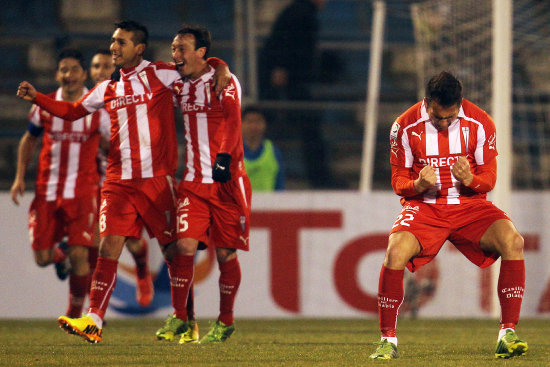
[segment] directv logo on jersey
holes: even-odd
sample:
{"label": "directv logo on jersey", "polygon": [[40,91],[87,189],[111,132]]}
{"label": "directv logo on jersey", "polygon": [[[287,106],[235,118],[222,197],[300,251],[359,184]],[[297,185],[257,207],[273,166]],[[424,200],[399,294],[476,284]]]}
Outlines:
{"label": "directv logo on jersey", "polygon": [[118,108],[133,104],[141,103],[145,103],[152,99],[154,93],[146,93],[148,94],[134,95],[128,95],[116,98],[112,100],[111,99],[110,108],[114,110]]}
{"label": "directv logo on jersey", "polygon": [[435,168],[440,167],[452,166],[455,162],[457,162],[459,157],[457,156],[453,156],[451,157],[444,157],[422,158],[419,159],[419,163],[423,164],[424,165],[429,165]]}
{"label": "directv logo on jersey", "polygon": [[181,102],[181,107],[182,111],[187,112],[191,112],[195,111],[196,112],[200,112],[205,111],[205,107],[194,103],[190,103],[184,102],[182,104]]}

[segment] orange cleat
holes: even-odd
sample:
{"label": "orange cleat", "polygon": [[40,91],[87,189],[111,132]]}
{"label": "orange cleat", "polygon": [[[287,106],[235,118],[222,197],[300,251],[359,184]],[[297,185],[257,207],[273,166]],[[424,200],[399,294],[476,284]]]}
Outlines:
{"label": "orange cleat", "polygon": [[148,269],[145,278],[137,278],[136,298],[139,305],[143,307],[146,307],[150,305],[154,297],[154,287],[151,275]]}

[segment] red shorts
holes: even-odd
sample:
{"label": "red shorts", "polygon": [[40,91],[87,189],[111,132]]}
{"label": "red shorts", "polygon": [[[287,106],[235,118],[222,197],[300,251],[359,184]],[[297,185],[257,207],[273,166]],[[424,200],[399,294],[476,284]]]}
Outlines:
{"label": "red shorts", "polygon": [[99,226],[101,238],[107,235],[116,235],[139,238],[144,225],[150,237],[156,237],[160,245],[176,241],[175,224],[176,218],[175,213],[176,195],[173,178],[169,176],[159,176],[150,178],[119,181],[108,181],[104,182],[101,193],[101,204],[99,214]]}
{"label": "red shorts", "polygon": [[[100,209],[101,205],[101,191],[102,187],[101,185],[98,190],[97,202],[97,206],[98,210]],[[141,235],[143,232],[143,222],[139,219],[136,223],[139,227],[138,233],[139,232]],[[98,216],[99,218],[99,214],[98,212]],[[141,238],[141,236],[137,238]],[[100,184],[102,185],[102,183]]]}
{"label": "red shorts", "polygon": [[510,218],[490,201],[480,200],[464,204],[452,205],[428,204],[416,201],[408,201],[404,203],[402,211],[395,222],[390,233],[405,231],[412,233],[419,241],[421,248],[421,252],[410,260],[407,265],[408,269],[412,272],[429,262],[437,255],[447,239],[464,255],[472,262],[482,268],[488,267],[500,256],[496,253],[482,251],[480,241],[484,233],[497,220]]}
{"label": "red shorts", "polygon": [[67,245],[71,246],[75,245],[88,246],[93,246],[93,238],[94,228],[97,218],[97,199],[95,195],[81,197],[73,199],[63,199],[56,201],[46,201],[45,196],[39,195],[34,197],[29,210],[29,234],[30,240],[33,250],[47,250],[53,248],[55,244],[61,241],[65,235],[68,237]]}
{"label": "red shorts", "polygon": [[182,181],[178,189],[178,217],[177,238],[192,238],[211,245],[222,248],[231,248],[248,251],[249,247],[251,188],[248,176],[242,176],[225,183],[204,184]]}

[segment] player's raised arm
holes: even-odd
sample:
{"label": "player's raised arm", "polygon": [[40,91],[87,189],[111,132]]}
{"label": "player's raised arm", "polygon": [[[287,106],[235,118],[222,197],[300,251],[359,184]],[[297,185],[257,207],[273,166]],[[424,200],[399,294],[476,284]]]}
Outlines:
{"label": "player's raised arm", "polygon": [[21,99],[32,102],[36,97],[37,93],[36,89],[33,86],[33,85],[26,81],[24,81],[19,84],[16,96]]}
{"label": "player's raised arm", "polygon": [[37,91],[30,83],[24,81],[18,86],[17,97],[33,103],[52,114],[63,119],[73,121],[87,115],[94,111],[89,111],[84,107],[80,101],[72,103],[71,102],[55,100]]}

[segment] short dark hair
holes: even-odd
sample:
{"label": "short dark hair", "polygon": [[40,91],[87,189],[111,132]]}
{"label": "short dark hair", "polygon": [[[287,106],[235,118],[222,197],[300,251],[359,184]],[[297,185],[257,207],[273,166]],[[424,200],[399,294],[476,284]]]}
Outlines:
{"label": "short dark hair", "polygon": [[194,36],[195,40],[195,50],[202,47],[206,48],[205,54],[203,58],[206,59],[209,53],[211,44],[211,35],[207,28],[203,27],[199,25],[185,25],[179,30],[178,30],[177,34],[182,36],[186,34],[190,34]]}
{"label": "short dark hair", "polygon": [[426,85],[426,97],[429,103],[432,99],[443,107],[450,107],[454,105],[460,105],[462,100],[462,86],[460,81],[452,74],[446,71],[443,71],[438,74],[433,76]]}
{"label": "short dark hair", "polygon": [[141,43],[147,45],[148,43],[148,36],[149,36],[147,28],[143,25],[137,22],[130,20],[126,20],[115,23],[115,29],[122,29],[126,31],[132,32],[133,34],[132,40],[136,45]]}
{"label": "short dark hair", "polygon": [[249,106],[248,106],[243,109],[241,114],[243,118],[248,114],[251,113],[257,113],[263,116],[265,120],[266,117],[265,114],[261,108],[259,106],[255,105],[251,105]]}
{"label": "short dark hair", "polygon": [[98,48],[94,54],[94,56],[99,54],[104,55],[112,56],[111,55],[111,54],[110,50],[102,48],[99,49]]}
{"label": "short dark hair", "polygon": [[87,69],[85,64],[83,54],[79,51],[80,50],[67,48],[68,49],[63,49],[59,54],[57,60],[57,62],[58,66],[60,61],[67,58],[72,58],[77,60],[82,68],[82,69],[86,70]]}

